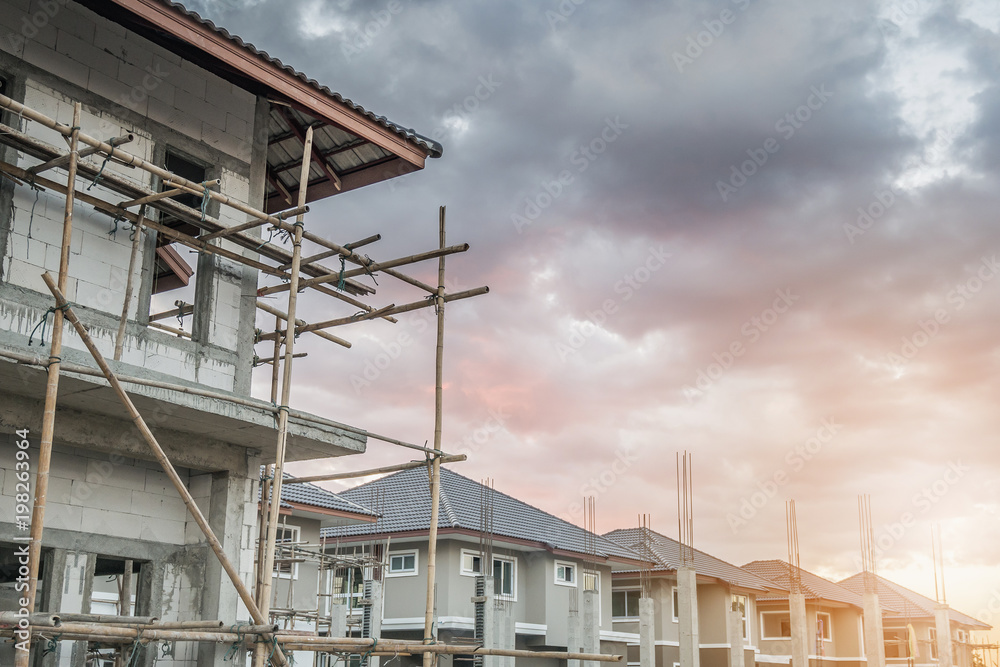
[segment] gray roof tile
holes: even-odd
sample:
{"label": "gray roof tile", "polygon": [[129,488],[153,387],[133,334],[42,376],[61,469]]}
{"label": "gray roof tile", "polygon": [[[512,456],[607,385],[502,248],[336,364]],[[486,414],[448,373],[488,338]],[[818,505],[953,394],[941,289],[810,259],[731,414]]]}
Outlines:
{"label": "gray roof tile", "polygon": [[[890,607],[904,618],[913,617],[933,617],[937,602],[929,598],[877,575],[877,590],[880,604],[884,607]],[[991,628],[991,626],[954,609],[949,609],[949,617],[952,621],[985,630]],[[838,583],[843,587],[847,588],[861,595],[864,591],[863,573],[858,573]]]}
{"label": "gray roof tile", "polygon": [[[862,608],[863,604],[862,598],[857,593],[826,579],[805,570],[798,568],[802,591],[808,599],[820,599],[843,603]],[[790,587],[790,566],[787,562],[780,560],[760,560],[745,564],[742,568],[780,585],[788,591]],[[765,600],[787,600],[789,595],[774,595],[758,599]]]}
{"label": "gray roof tile", "polygon": [[[680,563],[680,544],[675,540],[648,529],[630,528],[613,530],[603,536],[640,553],[644,552],[643,529],[648,532],[650,549],[657,563],[656,571],[675,571]],[[699,550],[694,549],[694,569],[699,574],[716,578],[744,588],[766,591],[779,588],[774,583]]]}
{"label": "gray roof tile", "polygon": [[[390,475],[343,492],[344,498],[373,507],[382,516],[376,523],[323,529],[323,536],[331,538],[428,530],[430,523],[431,499],[427,471],[421,467]],[[503,493],[494,490],[494,534],[497,538],[508,537],[542,543],[552,548],[586,555],[588,537],[593,537],[598,557],[614,557],[632,560],[641,560],[638,554],[616,542],[589,533],[584,529]],[[446,468],[442,468],[438,528],[460,528],[479,531],[481,498],[485,486]]]}

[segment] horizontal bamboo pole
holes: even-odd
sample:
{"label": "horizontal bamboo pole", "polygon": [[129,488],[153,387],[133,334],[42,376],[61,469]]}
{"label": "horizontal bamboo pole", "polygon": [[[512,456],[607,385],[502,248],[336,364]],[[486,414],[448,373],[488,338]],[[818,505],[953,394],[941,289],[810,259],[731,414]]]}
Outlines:
{"label": "horizontal bamboo pole", "polygon": [[[10,145],[27,154],[42,159],[47,155],[65,156],[57,148],[38,140],[11,127],[0,123],[0,143]],[[210,217],[201,218],[201,212],[166,198],[151,205],[159,211],[204,229],[212,231],[225,227],[218,221]],[[242,247],[276,262],[286,262],[291,255],[279,246],[266,242],[262,243],[259,239],[237,234],[230,240]],[[103,173],[101,179],[102,186],[120,195],[131,197],[157,194],[147,188],[121,178],[113,173]],[[286,275],[282,270],[244,258],[243,263],[273,275]],[[312,276],[331,274],[333,270],[317,264],[304,266],[302,270]],[[367,285],[350,280],[346,287],[355,294],[369,294],[375,291]],[[113,215],[122,215],[123,210],[99,200],[100,204],[92,204],[100,210]],[[79,171],[92,179],[98,174],[98,168],[80,162]],[[16,171],[4,170],[14,180],[20,182],[33,179],[18,175],[26,172],[14,167]],[[35,184],[42,184],[35,178]],[[231,253],[238,258],[243,256]],[[3,96],[0,96],[1,107]],[[191,190],[199,194],[203,192]]]}
{"label": "horizontal bamboo pole", "polygon": [[[71,158],[70,154],[66,154],[56,158],[28,168],[27,171],[32,174],[36,174],[68,164]],[[134,134],[129,133],[111,140],[108,142],[116,147],[134,141]],[[91,147],[78,151],[78,158],[81,159],[101,151],[99,149]]]}
{"label": "horizontal bamboo pole", "polygon": [[[275,361],[275,357],[271,357],[267,358],[257,358],[254,365],[260,365],[271,364]],[[294,358],[303,358],[308,356],[308,353],[302,352],[304,353],[296,353],[291,356]],[[280,355],[277,357],[279,360],[284,358],[284,355]]]}
{"label": "horizontal bamboo pole", "polygon": [[[585,660],[604,662],[620,662],[624,656],[607,654],[555,651],[536,651],[521,649],[504,649],[455,644],[423,644],[415,641],[379,638],[323,637],[286,633],[279,630],[272,635],[281,648],[289,650],[365,653],[371,647],[387,653],[429,653],[453,655],[487,655],[523,658]],[[90,623],[73,623],[60,625],[59,632],[65,639],[83,637],[94,638],[95,642],[103,639],[118,639],[152,641],[187,641],[224,643],[231,644],[241,642],[246,646],[255,645],[257,632],[242,629],[239,633],[226,631],[149,629],[132,626],[107,626]]]}
{"label": "horizontal bamboo pole", "polygon": [[[282,320],[287,321],[287,314],[277,309],[262,301],[257,300],[256,304],[257,308],[274,316]],[[324,331],[315,331],[314,334],[320,337],[348,348],[353,347],[350,342],[328,333]],[[296,318],[296,325],[306,325],[307,323],[303,320]]]}
{"label": "horizontal bamboo pole", "polygon": [[[165,319],[179,315],[184,316],[193,313],[193,304],[189,304],[180,302],[182,305],[170,310],[155,314],[149,317],[149,322]],[[178,301],[174,303],[177,305]]]}
{"label": "horizontal bamboo pole", "polygon": [[[345,317],[312,324],[301,327],[296,327],[296,335],[326,328],[354,323],[388,315],[395,315],[436,305],[436,301],[431,299],[425,299],[400,306],[391,305],[364,315]],[[482,295],[489,292],[489,288],[484,286],[468,290],[446,295],[443,301],[448,302]],[[266,339],[270,340],[275,337],[275,333],[261,335],[262,340]],[[287,332],[282,332],[283,336]]]}
{"label": "horizontal bamboo pole", "polygon": [[[364,239],[346,244],[343,247],[352,250],[376,242],[382,238],[381,234],[375,234]],[[332,256],[340,254],[337,250],[328,250],[327,251],[307,257],[302,260],[303,264],[309,263],[328,258]],[[286,271],[291,265],[289,262],[278,267]]]}
{"label": "horizontal bamboo pole", "polygon": [[[363,470],[319,475],[286,479],[284,484],[301,483],[309,483],[323,481],[331,481],[343,479],[349,479],[379,474],[389,473],[418,468],[426,467],[429,462],[425,460],[404,463]],[[440,456],[441,464],[447,463],[467,461],[467,454]]]}
{"label": "horizontal bamboo pole", "polygon": [[[363,264],[362,268],[345,271],[343,275],[344,279],[379,271],[384,271],[393,267],[411,264],[456,253],[465,252],[470,248],[468,243],[438,249],[382,262],[369,261]],[[340,279],[340,274],[333,274],[300,281],[299,288],[301,289],[315,285],[336,282]],[[283,284],[258,290],[258,296],[289,291],[289,285]]]}
{"label": "horizontal bamboo pole", "polygon": [[191,339],[192,335],[191,333],[183,330],[156,322],[150,321],[147,326],[160,330],[182,337]]}
{"label": "horizontal bamboo pole", "polygon": [[144,204],[148,204],[179,195],[184,194],[186,190],[179,188],[173,188],[139,198],[118,203],[118,207],[125,209]]}
{"label": "horizontal bamboo pole", "polygon": [[59,616],[63,623],[123,624],[144,625],[155,623],[158,619],[157,617],[148,616],[144,617],[134,616],[106,615],[75,613],[60,613]]}
{"label": "horizontal bamboo pole", "polygon": [[[269,265],[243,256],[238,253],[201,241],[191,236],[144,218],[142,222],[142,226],[158,233],[173,241],[197,250],[217,255],[249,266],[263,272],[280,277],[287,277],[287,273],[280,271]],[[77,200],[92,205],[97,209],[112,216],[120,216],[132,223],[139,224],[139,216],[126,210],[119,208],[85,192],[79,190],[74,193]],[[39,176],[34,178],[33,183],[38,186],[65,195],[69,194],[66,186]],[[23,169],[5,162],[0,162],[0,171],[25,180],[30,180]]]}
{"label": "horizontal bamboo pole", "polygon": [[[129,412],[134,423],[142,435],[153,454],[181,497],[188,511],[198,525],[250,614],[256,624],[263,625],[266,621],[212,529],[188,489],[163,451],[152,432],[110,368],[83,325],[48,272],[45,272],[42,277],[56,301],[57,307],[64,311],[65,317],[72,325],[111,385],[120,400]],[[280,667],[284,667],[288,663],[279,649],[273,657]]]}
{"label": "horizontal bamboo pole", "polygon": [[54,627],[59,625],[61,621],[59,614],[43,613],[30,613],[26,617],[17,612],[9,611],[0,611],[0,625],[16,625],[24,619],[27,618],[29,624],[41,627]]}

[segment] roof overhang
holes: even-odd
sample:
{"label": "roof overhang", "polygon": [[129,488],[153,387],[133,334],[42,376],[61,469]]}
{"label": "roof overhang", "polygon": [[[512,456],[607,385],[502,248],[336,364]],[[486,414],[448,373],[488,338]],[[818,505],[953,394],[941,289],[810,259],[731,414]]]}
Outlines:
{"label": "roof overhang", "polygon": [[82,5],[241,88],[271,101],[271,111],[268,132],[268,177],[265,208],[269,213],[289,207],[289,201],[295,201],[298,177],[284,176],[277,170],[290,161],[301,161],[304,151],[300,134],[311,124],[316,134],[307,203],[421,169],[427,158],[441,156],[440,145],[377,116],[333,92],[176,4],[162,0],[76,0]]}

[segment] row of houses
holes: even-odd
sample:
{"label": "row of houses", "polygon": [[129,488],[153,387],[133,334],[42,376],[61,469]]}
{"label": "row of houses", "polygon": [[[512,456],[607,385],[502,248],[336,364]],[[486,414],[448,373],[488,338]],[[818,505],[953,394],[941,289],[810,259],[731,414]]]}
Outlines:
{"label": "row of houses", "polygon": [[[789,598],[794,567],[782,560],[753,561],[739,566],[694,549],[697,594],[693,604],[683,605],[677,575],[682,562],[679,542],[647,528],[622,528],[598,535],[447,469],[442,470],[437,558],[436,639],[449,642],[498,640],[497,646],[541,650],[594,650],[625,655],[629,664],[638,664],[642,634],[649,632],[657,667],[679,666],[684,615],[693,610],[698,659],[701,667],[740,667],[791,664],[793,626]],[[367,604],[377,604],[375,624],[383,637],[421,639],[431,498],[426,470],[416,469],[390,475],[335,495],[311,485],[288,484],[289,492],[300,499],[306,486],[316,498],[336,498],[361,508],[352,523],[332,526],[328,518],[288,510],[289,539],[303,538],[326,553],[344,555],[372,553],[382,565],[358,570],[354,575],[329,578],[330,610],[340,603],[347,632],[361,632]],[[806,604],[809,664],[835,663],[855,667],[868,664],[863,625],[864,587],[861,573],[836,583],[804,570],[795,570]],[[889,665],[939,665],[934,600],[879,577],[878,591],[883,617],[885,662]],[[971,633],[991,626],[951,608],[947,611],[954,667],[972,667]],[[302,591],[315,589],[316,565],[302,563],[296,571],[276,573],[278,598],[303,579]],[[493,624],[486,628],[478,604],[484,575],[492,579]],[[651,598],[653,611],[649,630],[641,629],[640,597]],[[363,587],[366,580],[378,580],[377,600]],[[315,604],[304,593],[299,602],[305,609]],[[588,617],[587,596],[592,596],[593,611]],[[377,513],[366,507],[378,502]]]}

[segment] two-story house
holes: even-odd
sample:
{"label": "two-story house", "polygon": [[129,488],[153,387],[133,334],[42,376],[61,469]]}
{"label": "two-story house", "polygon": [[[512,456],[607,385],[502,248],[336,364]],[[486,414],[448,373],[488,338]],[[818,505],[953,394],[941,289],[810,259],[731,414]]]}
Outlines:
{"label": "two-story house", "polygon": [[[695,548],[692,568],[696,571],[698,653],[700,664],[706,667],[730,667],[734,664],[753,666],[759,639],[758,627],[755,621],[758,597],[775,592],[784,592],[783,587]],[[631,528],[611,531],[603,536],[638,553],[651,556],[655,564],[649,569],[650,597],[654,603],[654,628],[655,664],[659,667],[674,667],[680,663],[679,623],[681,610],[676,574],[681,564],[681,545],[675,540],[647,528]],[[638,646],[640,629],[638,603],[642,590],[640,570],[616,571],[612,577],[612,619],[615,631],[631,635],[628,663],[639,663]],[[734,608],[740,610],[738,615],[730,613]],[[741,652],[743,656],[734,656],[733,652]],[[732,645],[738,636],[739,645]]]}
{"label": "two-story house", "polygon": [[[503,493],[497,492],[446,468],[442,468],[436,570],[435,628],[438,640],[451,642],[478,639],[502,648],[573,650],[624,654],[627,638],[616,632],[613,622],[612,579],[615,571],[638,568],[642,560],[634,551]],[[381,636],[419,640],[423,637],[428,535],[431,505],[428,472],[412,468],[342,492],[343,498],[378,510],[377,522],[323,530],[329,550],[345,553],[388,542],[381,619]],[[481,627],[483,612],[490,611],[496,620],[491,627]],[[553,664],[555,660],[518,659],[518,664]],[[492,590],[476,590],[486,577],[492,578]],[[489,611],[476,606],[493,603]],[[500,640],[488,636],[495,631]]]}
{"label": "two-story house", "polygon": [[[848,667],[863,667],[866,663],[864,646],[863,603],[861,594],[800,568],[794,568],[805,598],[807,636],[805,637],[810,664],[820,665],[825,661],[833,661]],[[791,664],[793,626],[788,592],[758,597],[757,604],[760,633],[760,654],[757,659],[758,663]],[[745,564],[743,568],[788,590],[792,587],[793,566],[782,560],[760,560]]]}
{"label": "two-story house", "polygon": [[[937,609],[944,609],[948,620],[953,667],[973,667],[972,632],[977,631],[989,631],[991,626],[954,609],[947,608],[931,599],[877,575],[877,593],[883,605],[883,627],[886,661],[887,665],[940,665],[936,617]],[[841,586],[860,594],[864,589],[863,574],[859,573],[840,582]],[[893,613],[886,613],[887,607]]]}

